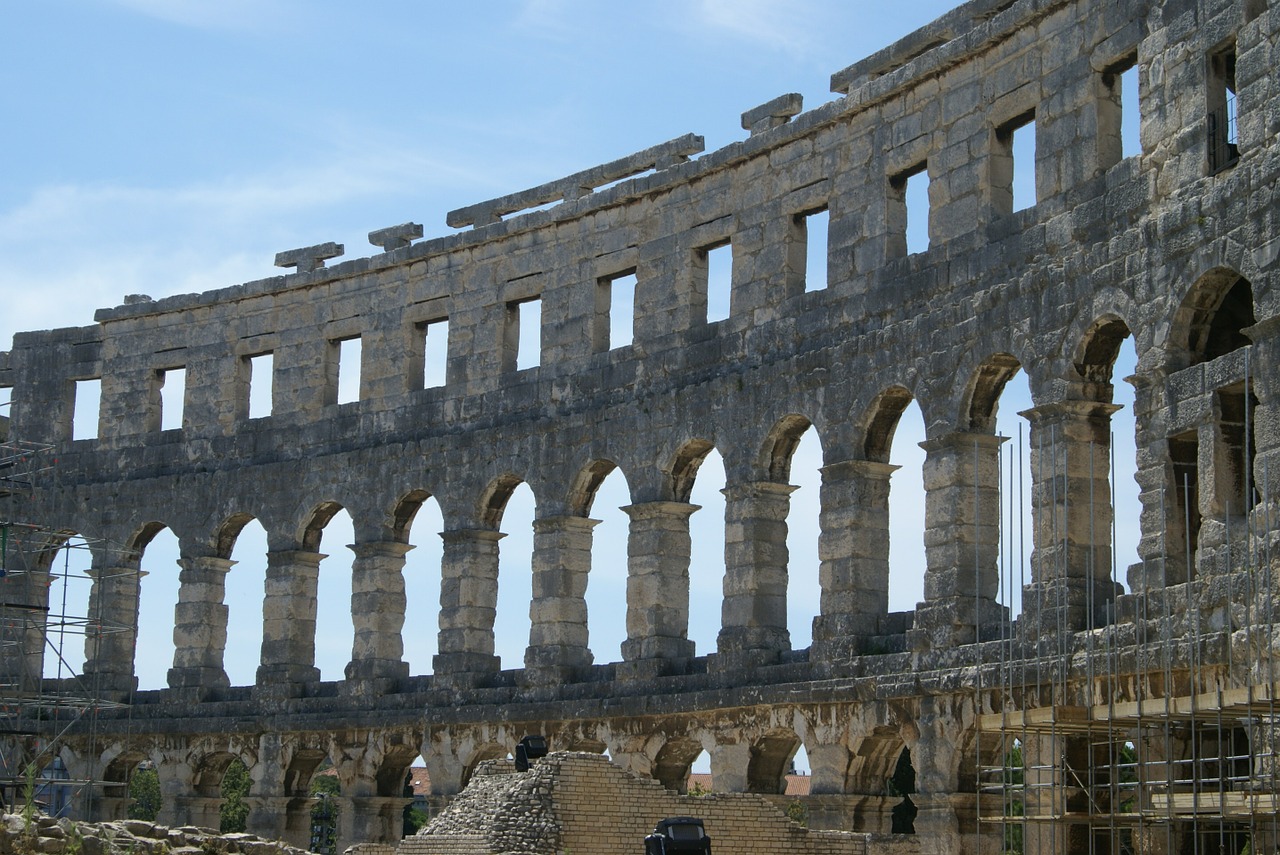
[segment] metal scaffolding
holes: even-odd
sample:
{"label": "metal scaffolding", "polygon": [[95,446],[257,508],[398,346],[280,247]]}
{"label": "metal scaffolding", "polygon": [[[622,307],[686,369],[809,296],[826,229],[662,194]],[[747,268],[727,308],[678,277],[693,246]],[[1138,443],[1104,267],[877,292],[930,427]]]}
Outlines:
{"label": "metal scaffolding", "polygon": [[[1110,854],[1254,855],[1275,852],[1280,844],[1280,678],[1275,669],[1275,629],[1271,502],[1250,483],[1253,464],[1246,403],[1241,466],[1243,511],[1228,505],[1211,527],[1200,524],[1194,473],[1182,472],[1173,511],[1185,525],[1183,548],[1185,567],[1138,566],[1141,578],[1164,582],[1118,598],[1096,597],[1090,568],[1086,627],[1071,625],[1068,597],[1023,597],[1023,614],[1010,617],[981,670],[976,789],[981,794],[978,851]],[[1021,436],[1002,459],[1002,516],[1006,521],[1000,582],[1006,603],[1029,589],[1017,539],[1022,537],[1020,459],[1024,450]],[[1038,490],[1055,490],[1068,483],[1066,459],[1049,431],[1035,459],[1054,468],[1034,473]],[[1065,496],[1049,519],[1038,519],[1041,542],[1066,545]],[[1066,548],[1051,550],[1059,567],[1034,566],[1036,579],[1066,579]],[[1114,516],[1112,520],[1110,583],[1116,583]],[[1109,465],[1112,485],[1116,475],[1108,449],[1090,449]],[[1072,498],[1089,502],[1087,519],[1093,521],[1095,496]],[[1212,528],[1213,543],[1193,539]]]}
{"label": "metal scaffolding", "polygon": [[124,705],[103,701],[92,677],[78,672],[87,639],[129,629],[91,611],[84,595],[92,581],[93,553],[111,554],[111,545],[29,523],[28,507],[55,476],[56,462],[51,446],[6,438],[0,445],[0,799],[9,810],[33,800],[49,813],[65,812],[74,798],[91,795],[97,776],[91,763],[72,774],[61,755],[62,740],[73,728],[93,742],[99,710]]}

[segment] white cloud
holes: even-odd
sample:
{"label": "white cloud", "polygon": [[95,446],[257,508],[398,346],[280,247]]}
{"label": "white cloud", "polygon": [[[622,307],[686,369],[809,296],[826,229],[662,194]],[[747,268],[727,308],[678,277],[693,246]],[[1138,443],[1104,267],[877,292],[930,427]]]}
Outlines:
{"label": "white cloud", "polygon": [[699,25],[712,28],[775,50],[798,55],[809,51],[813,45],[811,29],[817,17],[807,4],[780,0],[699,0],[696,6]]}

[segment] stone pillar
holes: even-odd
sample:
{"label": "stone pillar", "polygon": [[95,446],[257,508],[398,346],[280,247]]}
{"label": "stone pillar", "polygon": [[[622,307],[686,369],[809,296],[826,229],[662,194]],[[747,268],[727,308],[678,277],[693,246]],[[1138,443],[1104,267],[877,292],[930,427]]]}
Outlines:
{"label": "stone pillar", "polygon": [[979,637],[979,628],[997,623],[1004,618],[1004,610],[995,602],[999,587],[998,566],[1000,523],[999,448],[1004,439],[993,435],[957,432],[920,443],[927,455],[924,463],[926,572],[924,583],[925,602],[917,608],[910,640],[913,649],[920,651],[976,642]]}
{"label": "stone pillar", "polygon": [[[10,566],[6,584],[6,619],[0,626],[0,684],[11,687],[10,691],[39,693],[42,680],[51,577],[49,571],[36,569],[18,570],[20,564],[16,562]],[[14,756],[6,750],[5,755]]]}
{"label": "stone pillar", "polygon": [[751,756],[750,746],[745,743],[718,743],[710,750],[710,763],[712,778],[712,790],[716,793],[748,793],[748,773]]}
{"label": "stone pillar", "polygon": [[[1251,413],[1251,436],[1254,447],[1254,463],[1251,481],[1260,500],[1252,511],[1255,531],[1266,532],[1271,541],[1269,550],[1258,545],[1259,554],[1280,555],[1280,535],[1274,531],[1280,518],[1280,314],[1262,321],[1244,331],[1253,341],[1249,360],[1250,390],[1258,400]],[[1273,530],[1268,531],[1267,522]]]}
{"label": "stone pillar", "polygon": [[1107,624],[1106,606],[1115,599],[1116,586],[1111,579],[1111,531],[1113,515],[1110,480],[1110,420],[1118,405],[1091,401],[1066,401],[1033,408],[1021,413],[1031,421],[1030,450],[1034,550],[1031,561],[1031,583],[1023,598],[1023,615],[1038,616],[1039,624],[1031,630],[1053,634],[1063,630],[1080,630]]}
{"label": "stone pillar", "polygon": [[780,653],[790,650],[790,639],[787,627],[787,585],[788,553],[786,538],[790,495],[796,488],[790,485],[766,481],[735,484],[723,490],[726,500],[725,574],[722,625],[717,641],[719,662],[723,667],[734,668],[747,664],[763,664],[777,661]]}
{"label": "stone pillar", "polygon": [[136,687],[134,664],[136,648],[140,578],[146,574],[135,566],[95,567],[87,572],[92,580],[86,629],[84,676],[88,684],[98,687],[101,698],[109,700],[125,700]]}
{"label": "stone pillar", "polygon": [[401,796],[335,796],[331,798],[338,810],[335,852],[344,852],[351,846],[361,843],[395,844],[401,840],[403,827],[403,809],[414,799]]}
{"label": "stone pillar", "polygon": [[266,571],[262,652],[256,680],[258,687],[292,695],[300,694],[301,685],[319,681],[319,671],[314,664],[317,600],[318,568],[325,555],[312,551],[269,551]]}
{"label": "stone pillar", "polygon": [[[279,732],[269,732],[259,737],[258,760],[249,770],[252,783],[250,793],[245,798],[249,811],[246,821],[246,831],[268,840],[282,840],[291,845],[303,849],[309,848],[311,840],[311,807],[315,800],[307,795],[304,788],[309,784],[309,776],[304,780],[298,780],[288,773],[289,760]],[[285,781],[291,781],[298,789],[291,792]]]}
{"label": "stone pillar", "polygon": [[[1087,737],[1070,737],[1060,734],[1026,734],[1022,747],[1025,768],[1026,798],[1025,815],[1058,816],[1074,812],[1079,817],[1090,796],[1081,784],[1090,780],[1088,765],[1089,746]],[[1042,855],[1069,855],[1073,853],[1090,851],[1089,828],[1085,823],[1060,822],[1030,822],[1025,826],[1024,852]]]}
{"label": "stone pillar", "polygon": [[175,645],[174,665],[168,672],[167,681],[170,688],[194,691],[198,700],[210,689],[229,687],[230,683],[224,669],[224,656],[227,638],[228,607],[225,603],[225,576],[236,562],[214,556],[180,558],[180,583],[173,636]]}
{"label": "stone pillar", "polygon": [[345,674],[349,687],[367,693],[378,693],[393,689],[396,682],[409,676],[408,663],[403,660],[404,647],[402,633],[407,605],[403,572],[405,557],[414,546],[394,541],[356,544],[349,547],[354,551],[351,610],[354,627],[352,659],[346,667]]}
{"label": "stone pillar", "polygon": [[525,654],[525,679],[533,683],[551,685],[573,681],[593,660],[588,644],[587,608],[585,597],[591,563],[592,530],[600,521],[578,516],[560,516],[539,519],[534,521],[534,539],[530,642]]}
{"label": "stone pillar", "polygon": [[484,528],[443,532],[442,579],[439,624],[438,652],[433,658],[433,668],[437,677],[444,676],[448,682],[473,682],[484,674],[497,673],[500,661],[494,654],[494,625],[497,598],[499,542],[505,534]]}
{"label": "stone pillar", "polygon": [[662,672],[664,664],[694,657],[694,643],[688,639],[691,540],[689,526],[690,517],[700,506],[686,503],[658,501],[627,506],[622,509],[629,515],[626,639],[622,644],[623,666],[618,673],[649,671],[655,676]]}
{"label": "stone pillar", "polygon": [[819,547],[821,595],[821,613],[814,621],[811,661],[844,658],[861,652],[864,639],[879,633],[879,624],[888,609],[889,540],[889,504],[890,477],[899,466],[865,460],[851,460],[822,467],[822,474]]}
{"label": "stone pillar", "polygon": [[814,795],[833,794],[841,794],[845,792],[847,774],[852,761],[852,751],[842,742],[820,743],[806,746],[811,769],[810,793]]}
{"label": "stone pillar", "polygon": [[1167,377],[1163,370],[1147,369],[1127,379],[1134,386],[1137,460],[1136,478],[1140,489],[1141,514],[1140,519],[1141,536],[1138,547],[1140,562],[1129,567],[1126,580],[1132,592],[1157,590],[1186,581],[1186,527],[1179,503],[1182,479],[1174,462],[1177,443],[1167,435],[1165,404]]}

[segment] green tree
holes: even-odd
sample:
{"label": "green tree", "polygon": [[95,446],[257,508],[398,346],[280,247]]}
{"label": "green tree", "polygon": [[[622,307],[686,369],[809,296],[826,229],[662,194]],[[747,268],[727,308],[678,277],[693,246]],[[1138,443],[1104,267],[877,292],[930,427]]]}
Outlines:
{"label": "green tree", "polygon": [[249,805],[245,800],[252,783],[247,768],[239,759],[235,759],[229,765],[224,775],[221,786],[223,800],[220,810],[220,833],[245,832]]}
{"label": "green tree", "polygon": [[317,773],[312,778],[309,790],[310,795],[317,798],[311,812],[311,851],[326,855],[336,855],[336,831],[339,807],[334,797],[340,794],[340,786],[336,776]]}
{"label": "green tree", "polygon": [[131,800],[128,810],[128,818],[155,822],[162,805],[161,791],[157,772],[152,764],[144,763],[135,770],[129,782],[129,795]]}

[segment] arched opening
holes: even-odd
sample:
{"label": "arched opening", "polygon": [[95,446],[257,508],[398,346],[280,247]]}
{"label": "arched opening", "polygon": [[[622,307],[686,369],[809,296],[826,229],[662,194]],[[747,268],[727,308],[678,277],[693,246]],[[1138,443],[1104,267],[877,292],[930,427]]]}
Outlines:
{"label": "arched opening", "polygon": [[310,822],[311,838],[309,850],[320,855],[337,855],[337,836],[342,806],[338,799],[342,794],[341,783],[336,770],[326,758],[311,778],[307,794],[314,800],[312,804]]}
{"label": "arched opening", "polygon": [[924,573],[925,569],[924,534],[925,530],[923,472],[925,453],[919,444],[925,440],[924,420],[919,405],[904,388],[894,388],[882,393],[866,432],[865,459],[877,462],[886,462],[899,468],[892,473],[888,498],[889,531],[888,546],[888,611],[899,615],[911,612],[924,598]]}
{"label": "arched opening", "polygon": [[[1254,395],[1247,360],[1240,364],[1227,364],[1215,373],[1216,388],[1206,390],[1212,423],[1209,429],[1189,428],[1168,436],[1166,446],[1167,457],[1165,495],[1171,499],[1164,550],[1166,557],[1165,582],[1174,583],[1195,578],[1202,546],[1207,547],[1204,557],[1210,561],[1218,547],[1226,544],[1232,516],[1242,516],[1255,505],[1257,497],[1252,487]],[[1251,343],[1244,330],[1256,322],[1251,283],[1234,271],[1220,267],[1202,276],[1192,287],[1175,314],[1169,339],[1168,364],[1172,371],[1225,357]],[[1212,460],[1211,472],[1201,472],[1201,461]]]}
{"label": "arched opening", "polygon": [[254,685],[260,661],[263,635],[263,614],[268,546],[267,532],[257,520],[247,517],[234,519],[224,528],[225,554],[236,563],[228,571],[225,580],[225,601],[228,616],[224,669],[232,686]]}
{"label": "arched opening", "polygon": [[601,521],[592,531],[591,568],[585,596],[587,605],[589,645],[597,664],[618,661],[622,644],[627,638],[626,622],[629,518],[620,508],[630,504],[630,489],[624,473],[619,468],[613,468],[600,478],[591,492],[590,502],[583,508],[583,514]]}
{"label": "arched opening", "polygon": [[507,669],[523,667],[525,651],[530,641],[530,611],[532,600],[533,523],[536,512],[536,500],[532,490],[526,483],[520,482],[505,490],[499,490],[494,497],[502,495],[503,501],[489,506],[494,510],[493,526],[500,526],[506,537],[500,542],[497,594],[494,630],[495,653],[500,659],[500,667]]}
{"label": "arched opening", "polygon": [[431,673],[433,656],[437,651],[443,542],[439,535],[444,529],[442,514],[438,502],[423,491],[405,497],[398,510],[396,537],[415,547],[406,554],[403,570],[406,600],[406,617],[402,631],[404,654],[411,676]]}
{"label": "arched opening", "polygon": [[747,791],[751,793],[768,794],[781,794],[786,792],[786,776],[792,771],[792,760],[801,746],[800,738],[792,731],[779,729],[771,731],[759,739],[751,746],[747,774]]}
{"label": "arched opening", "polygon": [[819,577],[818,541],[820,529],[820,498],[823,451],[818,433],[804,417],[790,416],[775,428],[769,479],[779,483],[788,483],[797,489],[791,495],[787,519],[787,623],[792,649],[803,649],[812,645],[813,619],[821,613],[821,587]]}
{"label": "arched opening", "polygon": [[[138,780],[139,791],[148,793],[147,808],[148,814],[152,809],[157,815],[164,804],[155,768],[142,752],[126,751],[107,761],[102,773],[101,800],[106,804],[100,804],[95,807],[108,815],[115,812],[117,804],[127,814],[126,805],[132,794],[134,781]],[[87,808],[94,811],[95,805],[89,804]],[[91,792],[89,798],[94,798]]]}
{"label": "arched opening", "polygon": [[403,820],[402,836],[406,838],[415,834],[429,823],[434,817],[431,800],[431,783],[425,759],[422,755],[417,755],[406,772],[403,796],[412,800],[404,807],[402,816]]}
{"label": "arched opening", "polygon": [[222,777],[219,789],[222,800],[219,815],[219,831],[224,834],[228,833],[245,832],[247,825],[247,819],[250,808],[248,796],[252,783],[248,769],[239,758],[234,758],[227,765]]}
{"label": "arched opening", "polygon": [[[685,737],[670,740],[661,748],[655,758],[653,766],[653,775],[665,788],[683,794],[690,792],[691,784],[700,783],[701,792],[711,791],[709,765],[709,757],[699,741]],[[700,758],[704,761],[700,770],[694,772],[695,764]],[[690,780],[695,773],[700,777]],[[700,779],[705,774],[706,781]]]}
{"label": "arched opening", "polygon": [[168,672],[174,663],[175,643],[175,617],[179,591],[180,555],[178,540],[169,529],[154,523],[136,538],[134,548],[141,553],[140,570],[135,672],[140,690],[167,688]]}
{"label": "arched opening", "polygon": [[1032,460],[1030,452],[1031,438],[1030,425],[1021,412],[1031,409],[1034,405],[1026,372],[1019,371],[1008,379],[995,403],[995,434],[1006,439],[1000,449],[1000,582],[997,602],[1009,609],[1008,616],[1011,620],[1021,615],[1023,587],[1031,581],[1030,564],[1034,546],[1032,532]]}
{"label": "arched opening", "polygon": [[351,659],[354,643],[354,625],[351,614],[352,594],[352,554],[346,546],[355,542],[353,523],[348,513],[337,504],[327,504],[318,509],[304,539],[307,547],[327,555],[320,563],[318,571],[315,634],[315,667],[319,668],[321,681],[336,681],[344,679],[346,666]]}
{"label": "arched opening", "polygon": [[13,676],[34,685],[42,671],[45,678],[62,679],[83,673],[85,661],[85,627],[91,618],[90,605],[92,556],[87,541],[78,535],[67,536],[59,548],[50,553],[47,568],[41,559],[44,546],[30,551],[23,549],[24,544],[9,542],[5,561],[4,592],[7,602],[43,604],[49,607],[47,622],[34,619],[39,610],[27,616],[26,625],[6,627],[6,633],[17,629],[23,638],[5,638],[13,645],[22,644],[27,652],[22,664],[23,674]]}
{"label": "arched opening", "polygon": [[690,588],[688,638],[695,643],[695,656],[716,652],[718,635],[722,624],[721,613],[725,572],[725,498],[722,492],[727,484],[722,457],[709,443],[699,444],[690,443],[674,471],[677,488],[677,501],[687,501],[701,508],[690,519],[691,553],[689,571]]}

